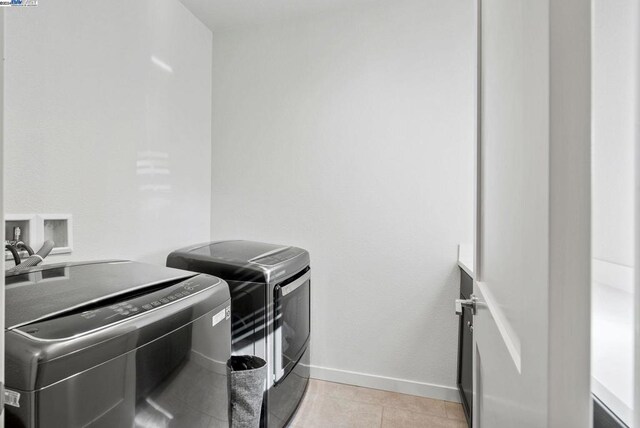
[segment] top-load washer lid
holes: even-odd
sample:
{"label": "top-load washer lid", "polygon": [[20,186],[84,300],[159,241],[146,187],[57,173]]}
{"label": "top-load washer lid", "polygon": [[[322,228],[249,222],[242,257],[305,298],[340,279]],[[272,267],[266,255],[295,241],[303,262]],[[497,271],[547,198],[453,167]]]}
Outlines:
{"label": "top-load washer lid", "polygon": [[5,333],[5,384],[13,390],[32,391],[47,387],[146,345],[208,314],[215,314],[208,325],[214,326],[221,320],[228,319],[230,312],[230,294],[227,284],[220,278],[135,262],[95,262],[91,263],[51,265],[7,278],[6,302],[7,326]]}
{"label": "top-load washer lid", "polygon": [[6,317],[5,322],[6,329],[11,329],[72,311],[87,305],[96,303],[139,290],[186,279],[195,276],[195,273],[129,261],[100,261],[98,262],[70,263],[40,266],[5,278]]}
{"label": "top-load washer lid", "polygon": [[195,245],[172,252],[167,259],[167,266],[215,275],[227,280],[241,281],[270,282],[283,280],[299,272],[309,266],[310,261],[309,254],[306,250],[296,247],[279,245],[243,240],[233,240],[231,241],[220,241]]}

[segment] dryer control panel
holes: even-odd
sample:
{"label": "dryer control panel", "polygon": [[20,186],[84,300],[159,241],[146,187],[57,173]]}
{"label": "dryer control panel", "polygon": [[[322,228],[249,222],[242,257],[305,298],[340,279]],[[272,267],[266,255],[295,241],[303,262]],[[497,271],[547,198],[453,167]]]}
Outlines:
{"label": "dryer control panel", "polygon": [[302,254],[304,252],[300,249],[293,247],[284,250],[276,253],[263,256],[250,260],[251,263],[253,263],[265,266],[274,266],[287,261]]}

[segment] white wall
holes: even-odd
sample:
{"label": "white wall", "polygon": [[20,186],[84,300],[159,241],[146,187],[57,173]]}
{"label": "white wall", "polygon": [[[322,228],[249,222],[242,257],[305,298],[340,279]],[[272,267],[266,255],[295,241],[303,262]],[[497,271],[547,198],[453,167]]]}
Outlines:
{"label": "white wall", "polygon": [[613,2],[598,0],[594,2],[593,23],[593,151],[592,155],[593,175],[592,225],[593,231],[593,300],[592,358],[593,390],[608,406],[628,423],[632,421],[633,389],[634,306],[633,299],[634,255],[634,177],[635,169],[634,160],[636,132],[635,125],[638,116],[637,103],[638,48],[636,37],[638,2],[631,0]]}
{"label": "white wall", "polygon": [[599,0],[594,3],[594,34],[593,83],[594,88],[593,123],[593,168],[594,198],[593,205],[594,215],[593,258],[627,266],[633,266],[633,236],[629,233],[634,227],[634,200],[633,196],[634,174],[634,131],[635,110],[634,75],[636,53],[634,49],[634,1],[609,2],[605,0]]}
{"label": "white wall", "polygon": [[213,106],[212,239],[241,238],[302,246],[311,252],[313,277],[312,306],[313,314],[312,363],[317,377],[458,400],[455,386],[458,319],[452,306],[458,292],[457,243],[472,242],[473,211],[474,79],[474,19],[472,2],[403,0],[374,3],[368,6],[277,25],[215,32],[213,47]]}
{"label": "white wall", "polygon": [[71,213],[74,217],[74,252],[69,256],[51,256],[50,262],[68,259],[127,258],[163,264],[168,251],[180,246],[208,239],[210,232],[211,32],[176,0],[112,1],[106,2],[67,0],[63,2],[40,2],[38,7],[7,10],[5,130],[5,213]]}

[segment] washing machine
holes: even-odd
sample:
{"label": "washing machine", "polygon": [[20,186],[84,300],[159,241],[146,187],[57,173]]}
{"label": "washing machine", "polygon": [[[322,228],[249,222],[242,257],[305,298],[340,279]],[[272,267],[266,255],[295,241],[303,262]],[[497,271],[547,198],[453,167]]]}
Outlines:
{"label": "washing machine", "polygon": [[262,425],[277,428],[285,426],[292,418],[305,393],[309,378],[310,331],[310,301],[311,283],[310,256],[306,250],[296,247],[241,240],[232,240],[200,244],[172,252],[167,259],[167,266],[214,275],[224,279],[229,285],[231,295],[232,335],[232,353],[236,355],[250,354],[264,358],[268,365],[268,375],[263,404]]}
{"label": "washing machine", "polygon": [[6,422],[8,427],[177,427],[208,428],[229,426],[226,364],[231,354],[230,319],[230,294],[225,281],[212,276],[127,261],[102,261],[98,262],[56,264],[37,267],[5,278],[6,286],[5,373],[6,383],[5,396]]}

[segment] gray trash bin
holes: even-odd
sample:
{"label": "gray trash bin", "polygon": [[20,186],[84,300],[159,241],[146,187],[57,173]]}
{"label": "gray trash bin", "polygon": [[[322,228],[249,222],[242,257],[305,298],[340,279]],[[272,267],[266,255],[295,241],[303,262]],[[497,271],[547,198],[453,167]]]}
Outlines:
{"label": "gray trash bin", "polygon": [[256,428],[260,426],[261,413],[267,369],[266,361],[257,356],[233,356],[228,360],[227,365],[230,403],[229,412],[229,418],[232,428]]}

